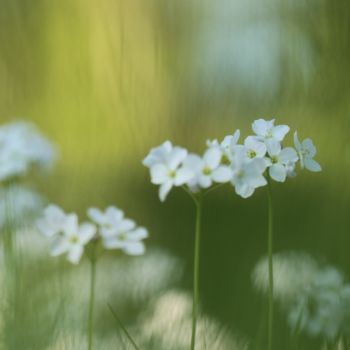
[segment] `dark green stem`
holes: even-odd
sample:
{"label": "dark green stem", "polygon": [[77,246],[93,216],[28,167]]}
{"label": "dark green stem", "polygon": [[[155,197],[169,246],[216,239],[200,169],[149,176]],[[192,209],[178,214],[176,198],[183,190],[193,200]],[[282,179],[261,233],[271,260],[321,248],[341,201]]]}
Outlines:
{"label": "dark green stem", "polygon": [[93,346],[93,324],[94,312],[95,296],[95,292],[96,270],[96,246],[93,242],[92,253],[90,260],[90,264],[91,268],[90,273],[90,295],[89,304],[88,325],[88,350],[92,350]]}
{"label": "dark green stem", "polygon": [[268,200],[268,265],[269,287],[269,298],[268,321],[268,350],[272,350],[273,346],[273,329],[274,307],[274,290],[273,267],[273,207],[271,189],[270,179],[268,178],[267,192]]}
{"label": "dark green stem", "polygon": [[199,299],[199,280],[200,258],[200,247],[201,225],[202,196],[200,196],[195,200],[196,208],[196,216],[195,235],[194,258],[193,281],[193,299],[192,322],[191,350],[195,350],[196,333],[198,313]]}

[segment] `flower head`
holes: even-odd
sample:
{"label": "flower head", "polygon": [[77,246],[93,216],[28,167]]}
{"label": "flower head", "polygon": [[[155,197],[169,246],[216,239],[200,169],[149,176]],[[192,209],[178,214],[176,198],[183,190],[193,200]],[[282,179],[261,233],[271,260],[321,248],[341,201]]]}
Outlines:
{"label": "flower head", "polygon": [[311,139],[309,138],[306,139],[301,142],[299,141],[298,136],[296,131],[294,134],[294,143],[300,160],[300,164],[302,169],[305,168],[309,170],[314,172],[318,172],[321,171],[321,167],[313,158],[315,157],[316,153],[316,149]]}
{"label": "flower head", "polygon": [[188,182],[194,175],[189,169],[182,166],[182,163],[187,156],[187,150],[180,147],[173,147],[171,143],[167,141],[160,146],[151,150],[148,156],[144,159],[143,164],[150,168],[151,177],[151,181],[153,184],[160,185],[159,192],[160,201],[165,201],[167,195],[173,186],[181,186]]}
{"label": "flower head", "polygon": [[99,227],[99,232],[102,238],[102,244],[107,249],[119,249],[129,255],[142,255],[145,251],[143,240],[148,237],[148,233],[146,229],[142,227],[137,227],[135,221],[125,218],[123,211],[115,207],[109,207],[103,212],[96,208],[90,208],[88,211],[88,215]]}
{"label": "flower head", "polygon": [[282,125],[274,126],[275,119],[273,119],[269,121],[263,119],[259,119],[255,121],[254,121],[252,125],[252,128],[255,133],[258,140],[268,143],[272,140],[278,141],[279,142],[283,141],[285,135],[289,132],[290,128],[286,125]]}
{"label": "flower head", "polygon": [[274,141],[267,144],[267,150],[269,157],[268,161],[269,163],[269,176],[276,181],[280,182],[284,182],[288,174],[294,170],[294,164],[298,161],[298,156],[296,152],[293,148],[289,147],[282,149],[281,145],[278,141]]}

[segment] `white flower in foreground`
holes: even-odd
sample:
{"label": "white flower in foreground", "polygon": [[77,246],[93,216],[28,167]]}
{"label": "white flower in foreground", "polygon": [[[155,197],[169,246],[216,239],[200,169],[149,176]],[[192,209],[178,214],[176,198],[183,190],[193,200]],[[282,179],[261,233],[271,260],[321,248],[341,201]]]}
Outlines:
{"label": "white flower in foreground", "polygon": [[66,219],[62,229],[62,234],[54,236],[51,247],[50,252],[51,256],[57,256],[63,254],[67,254],[67,260],[76,265],[79,262],[84,251],[84,246],[89,243],[96,233],[96,226],[85,222],[79,226],[77,214],[71,214],[66,217]]}
{"label": "white flower in foreground", "polygon": [[245,140],[244,142],[244,146],[246,151],[246,157],[248,160],[256,158],[263,158],[266,154],[267,149],[265,143],[261,141],[259,141],[256,137],[252,136],[248,136]]}
{"label": "white flower in foreground", "polygon": [[7,180],[14,177],[26,174],[32,167],[45,168],[49,167],[54,160],[55,152],[51,143],[42,136],[33,125],[23,122],[16,122],[0,127],[0,180]]}
{"label": "white flower in foreground", "polygon": [[306,139],[301,142],[299,141],[298,136],[296,131],[294,134],[294,143],[300,160],[301,168],[305,168],[309,170],[314,172],[318,172],[321,171],[321,166],[313,159],[316,154],[316,149],[311,139],[309,138]]}
{"label": "white flower in foreground", "polygon": [[144,159],[143,163],[150,168],[151,177],[151,181],[153,184],[160,185],[159,192],[160,201],[165,201],[167,195],[173,186],[181,186],[188,182],[194,175],[189,169],[182,167],[182,163],[187,156],[187,150],[180,147],[172,147],[171,142],[166,142],[158,147],[151,150],[150,154]]}
{"label": "white flower in foreground", "polygon": [[125,218],[123,211],[115,207],[109,207],[103,212],[96,208],[90,208],[88,211],[88,215],[95,223],[99,225],[99,231],[103,241],[103,246],[107,249],[120,249],[125,253],[131,255],[142,255],[145,251],[143,240],[148,237],[148,233],[146,229],[142,227],[137,227],[135,221]]}
{"label": "white flower in foreground", "polygon": [[281,144],[275,141],[276,142],[268,142],[267,147],[268,154],[270,158],[268,160],[270,164],[269,167],[269,173],[270,177],[276,181],[280,182],[284,182],[288,174],[291,170],[291,166],[294,170],[293,165],[298,161],[298,156],[296,152],[293,148],[289,147],[282,149]]}
{"label": "white flower in foreground", "polygon": [[253,122],[252,127],[253,130],[257,136],[256,136],[258,140],[268,143],[272,140],[278,141],[279,142],[283,141],[285,135],[289,132],[290,128],[286,125],[282,125],[274,126],[275,119],[273,119],[269,121],[262,119],[258,119]]}
{"label": "white flower in foreground", "polygon": [[233,176],[231,181],[235,188],[236,193],[242,197],[247,198],[251,196],[254,192],[256,188],[263,186],[267,184],[267,182],[263,174],[266,168],[266,163],[264,159],[257,158],[247,161],[246,156],[247,149],[243,146],[236,146],[236,149],[232,157],[232,166]]}
{"label": "white flower in foreground", "polygon": [[194,191],[200,188],[209,188],[214,182],[221,183],[229,182],[232,177],[232,172],[229,166],[221,165],[222,153],[218,147],[211,147],[204,153],[203,157],[193,154],[188,155],[184,163],[184,167],[190,170],[190,172],[194,174],[194,176],[188,183],[189,188]]}

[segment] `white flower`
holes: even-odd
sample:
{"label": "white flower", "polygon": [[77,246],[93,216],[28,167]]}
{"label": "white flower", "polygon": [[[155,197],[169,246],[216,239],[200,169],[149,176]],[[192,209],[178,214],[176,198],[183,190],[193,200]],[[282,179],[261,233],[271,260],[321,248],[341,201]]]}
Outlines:
{"label": "white flower", "polygon": [[52,163],[54,158],[55,152],[52,146],[37,130],[33,125],[23,122],[16,122],[0,127],[0,180],[7,180],[14,177],[24,175],[34,166],[41,168],[48,168]]}
{"label": "white flower", "polygon": [[236,146],[240,136],[240,130],[236,130],[233,135],[229,135],[224,137],[223,141],[219,144],[219,143],[216,139],[212,141],[208,140],[206,145],[210,148],[219,148],[222,153],[221,163],[224,165],[228,165],[230,164],[230,160],[234,147]]}
{"label": "white flower", "polygon": [[289,147],[282,149],[281,144],[276,141],[267,143],[267,149],[269,157],[268,161],[270,162],[269,169],[269,173],[270,177],[276,181],[280,182],[284,182],[288,174],[293,169],[294,171],[293,165],[298,160],[298,156],[296,152],[293,148]]}
{"label": "white flower", "polygon": [[236,193],[242,197],[247,198],[251,196],[254,192],[256,188],[263,186],[267,184],[267,182],[263,175],[266,168],[266,163],[264,159],[259,158],[255,158],[247,162],[246,156],[247,150],[244,146],[237,146],[231,160],[232,162],[232,166],[233,176],[231,181],[235,188]]}
{"label": "white flower", "polygon": [[149,155],[144,159],[143,164],[150,167],[151,181],[153,184],[160,185],[159,192],[160,201],[165,201],[167,195],[173,186],[180,186],[188,182],[194,175],[189,169],[182,167],[182,163],[187,156],[187,150],[180,147],[173,147],[170,142],[166,142],[158,147],[152,149]]}
{"label": "white flower", "polygon": [[214,182],[221,183],[229,182],[232,177],[232,172],[229,167],[224,165],[220,165],[222,157],[222,153],[218,147],[211,147],[204,153],[203,157],[193,154],[188,155],[184,163],[184,167],[188,169],[196,175],[187,183],[191,190],[195,190],[199,188],[209,188]]}
{"label": "white flower", "polygon": [[264,142],[268,143],[272,140],[278,141],[279,142],[283,141],[284,137],[288,133],[290,128],[286,125],[282,125],[274,126],[275,119],[273,119],[269,121],[267,121],[263,119],[258,119],[253,122],[252,127],[253,130],[257,136],[257,139]]}
{"label": "white flower", "polygon": [[85,222],[79,226],[77,214],[71,214],[66,217],[64,224],[62,228],[62,233],[54,236],[51,247],[50,252],[51,256],[57,256],[63,254],[67,254],[67,260],[76,265],[79,262],[84,251],[84,246],[95,236],[96,230],[96,226]]}
{"label": "white flower", "polygon": [[309,170],[314,172],[318,172],[321,171],[321,166],[313,159],[316,154],[316,149],[311,139],[309,138],[306,139],[301,142],[299,141],[298,136],[296,131],[294,134],[294,143],[300,160],[301,168],[303,169],[304,167]]}
{"label": "white flower", "polygon": [[44,235],[48,237],[53,237],[53,236],[63,232],[64,225],[67,219],[67,216],[61,208],[55,205],[49,205],[44,211],[43,216],[37,220],[37,226],[40,232]]}
{"label": "white flower", "polygon": [[142,241],[143,240],[148,237],[148,233],[146,229],[142,227],[137,227],[134,221],[124,217],[124,212],[115,207],[109,207],[103,212],[96,208],[90,208],[88,211],[88,215],[95,223],[99,225],[99,231],[103,240],[103,244],[106,249],[120,249],[125,253],[131,255],[142,255],[145,251],[145,247]]}
{"label": "white flower", "polygon": [[264,142],[258,140],[256,137],[252,136],[248,136],[245,140],[244,142],[244,146],[246,150],[246,157],[248,160],[256,158],[263,158],[265,155],[267,150],[266,146]]}

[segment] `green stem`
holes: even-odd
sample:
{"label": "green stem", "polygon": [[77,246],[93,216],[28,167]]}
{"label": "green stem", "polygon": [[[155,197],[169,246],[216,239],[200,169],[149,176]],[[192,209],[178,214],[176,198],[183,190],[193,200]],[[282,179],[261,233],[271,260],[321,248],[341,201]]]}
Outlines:
{"label": "green stem", "polygon": [[89,304],[88,325],[88,350],[92,350],[93,346],[93,323],[94,311],[95,295],[95,291],[96,269],[96,251],[95,253],[96,248],[94,244],[90,263],[91,268],[90,273],[90,297]]}
{"label": "green stem", "polygon": [[268,198],[268,258],[269,292],[269,298],[268,321],[268,350],[272,350],[273,346],[273,328],[274,306],[274,290],[273,267],[273,209],[271,189],[270,179],[268,178],[267,194]]}
{"label": "green stem", "polygon": [[202,200],[201,196],[195,200],[196,208],[196,215],[195,236],[194,259],[193,282],[193,300],[192,323],[191,350],[195,349],[196,332],[197,324],[198,311],[199,299],[199,278],[200,256],[200,246],[201,224],[201,220]]}

